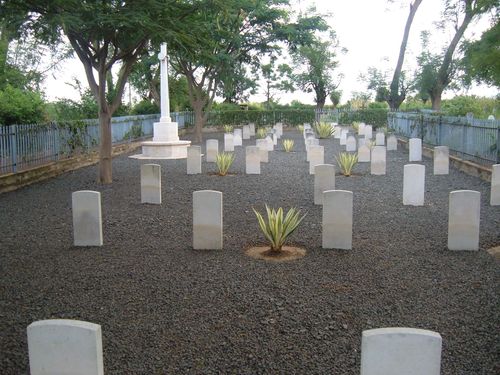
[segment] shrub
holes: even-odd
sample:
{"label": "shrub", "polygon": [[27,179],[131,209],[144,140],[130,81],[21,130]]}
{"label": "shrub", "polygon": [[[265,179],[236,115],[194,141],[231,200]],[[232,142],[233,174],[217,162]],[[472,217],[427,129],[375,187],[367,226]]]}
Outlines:
{"label": "shrub", "polygon": [[281,207],[276,210],[273,208],[269,208],[266,203],[267,219],[267,223],[260,213],[254,209],[253,210],[258,219],[259,225],[266,238],[269,242],[271,247],[271,251],[279,252],[287,239],[297,228],[306,215],[300,217],[300,211],[298,211],[294,208],[290,208],[285,218]]}
{"label": "shrub", "polygon": [[142,100],[133,106],[131,113],[135,115],[150,114],[156,114],[160,113],[160,108],[155,104],[148,100]]}
{"label": "shrub", "polygon": [[342,111],[338,123],[348,125],[354,122],[363,122],[367,124],[372,124],[375,129],[380,126],[384,126],[387,122],[388,109],[363,109],[362,110],[350,111]]}
{"label": "shrub", "polygon": [[143,133],[141,125],[136,124],[131,126],[130,130],[129,130],[124,134],[123,139],[126,140],[132,139],[136,139],[140,138],[144,136],[144,131]]}
{"label": "shrub", "polygon": [[341,152],[338,157],[336,156],[337,165],[338,164],[344,176],[350,176],[353,168],[357,163],[358,162],[358,158],[357,154],[353,154],[345,152]]}
{"label": "shrub", "polygon": [[216,163],[218,170],[218,174],[221,176],[225,176],[227,173],[230,167],[234,161],[234,154],[230,153],[222,152],[223,153],[218,153],[216,157]]}
{"label": "shrub", "polygon": [[39,93],[21,89],[6,85],[4,89],[0,91],[0,125],[25,124],[31,124],[43,122],[45,119],[45,105]]}
{"label": "shrub", "polygon": [[223,126],[223,129],[225,133],[232,133],[234,129],[235,128],[231,125],[226,124],[226,125]]}
{"label": "shrub", "polygon": [[329,138],[333,135],[334,131],[334,129],[330,124],[321,122],[314,127],[317,134],[320,139],[325,139]]}
{"label": "shrub", "polygon": [[351,126],[352,126],[352,127],[356,134],[360,133],[359,132],[359,128],[360,124],[361,123],[354,121]]}
{"label": "shrub", "polygon": [[294,146],[294,141],[290,139],[284,139],[282,142],[283,147],[286,152],[291,152]]}
{"label": "shrub", "polygon": [[259,128],[256,133],[256,137],[260,139],[262,139],[266,138],[267,134],[267,130],[264,128]]}

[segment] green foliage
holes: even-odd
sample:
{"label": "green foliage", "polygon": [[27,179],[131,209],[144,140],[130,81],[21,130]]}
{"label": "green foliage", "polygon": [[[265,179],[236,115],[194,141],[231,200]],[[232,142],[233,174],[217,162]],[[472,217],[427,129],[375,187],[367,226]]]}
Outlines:
{"label": "green foliage", "polygon": [[500,99],[487,98],[474,96],[455,96],[454,98],[441,101],[442,103],[441,112],[449,116],[465,116],[469,113],[473,113],[474,117],[486,119],[489,115],[493,114],[494,115],[500,111]]}
{"label": "green foliage", "polygon": [[333,105],[333,108],[336,108],[340,102],[342,92],[337,90],[335,90],[331,92],[329,98]]}
{"label": "green foliage", "polygon": [[123,140],[127,140],[138,139],[144,136],[144,132],[142,131],[142,127],[139,125],[132,125],[129,131],[126,132],[123,137]]}
{"label": "green foliage", "polygon": [[351,124],[354,122],[362,122],[373,125],[375,129],[380,126],[384,126],[387,122],[387,115],[388,111],[385,109],[363,109],[365,110],[349,111],[342,111],[339,119],[339,123],[347,125]]}
{"label": "green foliage", "polygon": [[235,158],[233,153],[223,152],[222,153],[218,153],[216,157],[216,165],[218,169],[218,173],[220,176],[224,176],[227,174],[230,167],[234,161]]}
{"label": "green foliage", "polygon": [[232,125],[223,125],[223,129],[225,133],[232,133],[234,129],[234,126]]}
{"label": "green foliage", "polygon": [[267,221],[263,218],[262,214],[254,209],[253,210],[258,220],[259,225],[265,237],[269,242],[271,247],[271,251],[281,251],[284,244],[287,239],[298,227],[306,215],[300,217],[300,211],[298,211],[294,208],[290,208],[285,217],[281,207],[276,210],[273,208],[269,208],[266,203]]}
{"label": "green foliage", "polygon": [[266,128],[260,127],[262,128],[258,128],[256,134],[256,138],[261,139],[262,139],[266,138],[267,134],[267,132]]}
{"label": "green foliage", "polygon": [[334,129],[329,123],[321,122],[314,126],[314,129],[316,133],[320,139],[325,139],[330,138],[333,134],[334,133]]}
{"label": "green foliage", "polygon": [[351,125],[353,129],[356,132],[354,133],[359,133],[359,129],[360,123],[356,121],[353,121]]}
{"label": "green foliage", "polygon": [[207,121],[207,126],[218,126],[221,124],[229,124],[238,126],[239,124],[246,123],[254,123],[259,126],[268,125],[273,125],[277,122],[281,122],[288,125],[293,126],[305,123],[310,123],[314,122],[315,116],[315,112],[312,110],[283,110],[269,111],[265,110],[259,111],[250,110],[228,111],[211,111]]}
{"label": "green foliage", "polygon": [[89,151],[90,148],[96,145],[96,140],[90,138],[87,130],[89,125],[88,123],[80,120],[76,121],[62,121],[57,123],[57,125],[60,129],[64,129],[67,131],[61,134],[65,134],[65,141],[68,147],[67,154],[72,155],[76,153]]}
{"label": "green foliage", "polygon": [[291,152],[293,149],[294,145],[294,141],[290,139],[284,139],[282,142],[283,147],[286,152]]}
{"label": "green foliage", "polygon": [[350,176],[352,172],[353,167],[357,164],[358,160],[358,155],[345,152],[341,152],[338,157],[336,156],[335,156],[337,163],[339,166],[344,176]]}
{"label": "green foliage", "polygon": [[148,100],[142,100],[133,106],[132,110],[132,114],[135,115],[156,114],[160,113],[160,108],[155,104]]}
{"label": "green foliage", "polygon": [[43,122],[46,118],[45,113],[45,105],[39,93],[27,90],[24,90],[7,85],[3,90],[0,90],[0,124],[4,125],[21,124],[30,124]]}

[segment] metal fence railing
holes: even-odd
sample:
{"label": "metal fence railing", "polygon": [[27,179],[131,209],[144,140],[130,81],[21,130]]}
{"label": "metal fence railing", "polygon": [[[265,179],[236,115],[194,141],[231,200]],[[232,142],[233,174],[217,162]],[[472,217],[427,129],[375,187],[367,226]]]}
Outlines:
{"label": "metal fence railing", "polygon": [[465,117],[452,117],[435,114],[419,113],[395,112],[388,112],[388,126],[392,129],[399,135],[409,138],[421,138],[424,143],[433,146],[441,145],[449,147],[451,153],[456,155],[465,160],[469,160],[484,164],[494,164],[500,162],[500,121],[496,120],[484,120],[476,119],[471,116]]}

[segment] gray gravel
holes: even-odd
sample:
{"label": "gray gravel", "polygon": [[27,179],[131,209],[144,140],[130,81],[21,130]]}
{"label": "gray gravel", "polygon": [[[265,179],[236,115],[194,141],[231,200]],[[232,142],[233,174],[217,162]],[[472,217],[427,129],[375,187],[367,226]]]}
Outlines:
{"label": "gray gravel", "polygon": [[[352,251],[321,250],[321,208],[313,205],[313,177],[309,176],[302,139],[297,132],[285,132],[285,136],[296,140],[295,153],[271,152],[269,164],[262,164],[262,175],[244,176],[244,152],[237,147],[237,159],[232,169],[235,175],[220,177],[207,174],[216,170],[214,165],[203,164],[204,175],[186,176],[186,160],[158,162],[162,165],[163,206],[140,205],[139,161],[122,156],[113,160],[114,182],[111,186],[96,185],[97,166],[88,167],[0,196],[0,220],[3,230],[0,239],[0,365],[2,375],[28,373],[26,328],[32,321],[54,318],[80,319],[102,325],[105,374],[359,374],[361,331],[372,328],[402,326],[435,330],[443,336],[442,375],[488,374],[499,373],[499,265],[485,250],[500,243],[500,207],[489,207],[489,184],[453,169],[449,176],[432,176],[432,162],[425,159],[426,173],[425,207],[402,206],[403,165],[409,160],[406,150],[388,153],[387,176],[369,176],[369,163],[356,165],[354,177],[337,176],[337,188],[354,191],[354,233]],[[247,257],[243,251],[250,246],[264,243],[251,207],[263,209],[264,203],[287,208],[296,206],[309,214],[290,242],[308,249],[305,259],[287,263],[268,263]],[[446,249],[449,191],[468,188],[482,192],[480,252],[451,252]],[[205,188],[224,192],[224,251],[195,251],[191,249],[192,192]],[[86,189],[101,191],[105,245],[100,248],[76,248],[72,246],[71,192]],[[339,141],[323,140],[326,162],[333,163]],[[218,138],[222,146],[223,134],[209,134],[209,138]]]}

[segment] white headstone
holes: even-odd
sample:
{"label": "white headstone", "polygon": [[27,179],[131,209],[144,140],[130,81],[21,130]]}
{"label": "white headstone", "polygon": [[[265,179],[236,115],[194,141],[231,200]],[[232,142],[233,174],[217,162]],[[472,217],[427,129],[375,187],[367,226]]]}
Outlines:
{"label": "white headstone", "polygon": [[255,123],[249,123],[250,136],[253,137],[256,135],[255,127]]}
{"label": "white headstone", "polygon": [[365,143],[364,145],[360,146],[358,150],[358,162],[370,162],[371,160],[370,153],[371,155],[371,150]]}
{"label": "white headstone", "polygon": [[231,133],[225,133],[224,136],[224,151],[227,152],[234,152],[234,135]]}
{"label": "white headstone", "polygon": [[362,146],[366,144],[366,138],[365,140],[364,136],[360,136],[358,139],[358,149]]}
{"label": "white headstone", "polygon": [[452,191],[449,196],[449,211],[448,234],[448,248],[451,250],[479,250],[479,244],[480,210],[480,191],[460,190],[458,191]]}
{"label": "white headstone", "polygon": [[334,139],[339,139],[341,138],[342,128],[339,126],[338,126],[334,128]]}
{"label": "white headstone", "polygon": [[376,146],[372,148],[371,157],[371,174],[374,175],[385,175],[386,173],[386,150],[385,146]]}
{"label": "white headstone", "polygon": [[364,136],[365,126],[366,126],[364,123],[360,123],[358,127],[358,135],[360,136]]}
{"label": "white headstone", "polygon": [[323,193],[322,233],[322,247],[326,249],[352,249],[352,244],[353,209],[353,192],[342,190],[330,190]]}
{"label": "white headstone", "polygon": [[274,149],[274,143],[272,138],[269,134],[265,139],[267,143],[267,150],[269,151],[273,151]]}
{"label": "white headstone", "polygon": [[260,153],[260,161],[266,163],[268,163],[268,143],[266,139],[257,139],[256,142],[257,147],[259,147]]}
{"label": "white headstone", "polygon": [[72,209],[73,221],[74,243],[75,246],[102,246],[103,244],[102,222],[101,207],[101,196],[100,192],[83,190],[84,191],[77,191],[72,193]]}
{"label": "white headstone", "polygon": [[247,146],[246,149],[246,174],[259,174],[261,173],[260,166],[260,150],[258,146]]}
{"label": "white headstone", "polygon": [[140,169],[141,179],[141,203],[157,204],[161,204],[161,166],[157,164],[143,164]]}
{"label": "white headstone", "polygon": [[311,124],[309,123],[303,123],[304,129],[312,129]]}
{"label": "white headstone", "polygon": [[324,147],[322,146],[316,145],[313,145],[309,146],[309,173],[313,175],[315,166],[320,164],[324,164]]}
{"label": "white headstone", "polygon": [[243,125],[242,134],[242,139],[246,140],[249,139],[250,139],[250,129],[249,125]]}
{"label": "white headstone", "polygon": [[397,137],[393,134],[389,136],[387,140],[387,151],[396,151],[397,149]]}
{"label": "white headstone", "polygon": [[409,141],[409,161],[422,161],[422,140],[419,138],[411,138]]}
{"label": "white headstone", "polygon": [[495,206],[500,205],[500,164],[496,164],[492,166],[491,182],[490,195],[490,205]]}
{"label": "white headstone", "polygon": [[353,136],[351,135],[347,137],[346,144],[346,151],[349,152],[355,152],[356,150],[356,138]]}
{"label": "white headstone", "polygon": [[192,174],[200,174],[201,172],[201,146],[192,146],[192,145],[188,147],[187,156],[187,174],[191,175]]}
{"label": "white headstone", "polygon": [[234,129],[233,134],[233,145],[236,146],[242,146],[242,129]]}
{"label": "white headstone", "polygon": [[425,166],[417,164],[408,164],[404,166],[403,198],[403,205],[422,206],[424,205],[425,183]]}
{"label": "white headstone", "polygon": [[384,146],[385,144],[385,134],[382,132],[377,132],[375,141],[377,146]]}
{"label": "white headstone", "polygon": [[214,139],[207,139],[206,142],[206,162],[216,162],[216,158],[219,151],[218,150],[218,140]]}
{"label": "white headstone", "polygon": [[431,331],[421,329],[405,328],[381,328],[362,331],[361,357],[361,375],[440,375],[442,338],[438,333]]}
{"label": "white headstone", "polygon": [[494,121],[495,119],[495,117],[493,115],[489,115],[487,119],[491,121]]}
{"label": "white headstone", "polygon": [[435,146],[434,149],[434,163],[433,168],[434,175],[449,175],[449,148],[446,146]]}
{"label": "white headstone", "polygon": [[276,123],[274,127],[276,129],[278,138],[281,138],[283,135],[283,124],[281,123]]}
{"label": "white headstone", "polygon": [[340,137],[340,145],[346,145],[347,142],[348,130],[344,129],[342,129]]}
{"label": "white headstone", "polygon": [[367,140],[369,140],[373,138],[373,129],[371,125],[365,125],[364,131],[364,135]]}
{"label": "white headstone", "polygon": [[273,146],[277,146],[279,137],[278,136],[275,132],[272,136],[273,142]]}
{"label": "white headstone", "polygon": [[309,147],[314,145],[319,146],[319,139],[312,137],[306,139],[306,161],[309,161]]}
{"label": "white headstone", "polygon": [[223,245],[223,215],[222,192],[207,190],[193,192],[193,249],[222,249]]}
{"label": "white headstone", "polygon": [[328,164],[320,164],[315,166],[314,181],[314,204],[319,205],[323,205],[323,195],[324,191],[331,190],[335,190],[335,169],[334,165]]}
{"label": "white headstone", "polygon": [[30,375],[56,375],[60,374],[83,375],[104,375],[103,362],[102,335],[100,325],[76,320],[53,319],[33,322],[27,328]]}

